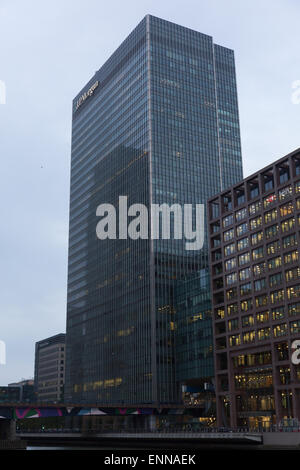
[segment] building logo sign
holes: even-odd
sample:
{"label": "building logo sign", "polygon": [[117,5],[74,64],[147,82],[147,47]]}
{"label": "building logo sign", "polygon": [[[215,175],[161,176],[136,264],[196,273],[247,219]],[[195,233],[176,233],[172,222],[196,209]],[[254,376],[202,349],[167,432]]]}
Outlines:
{"label": "building logo sign", "polygon": [[96,81],[89,89],[89,90],[82,94],[76,103],[76,109],[77,111],[80,107],[86,100],[87,99],[92,96],[94,92],[99,85],[99,81]]}
{"label": "building logo sign", "polygon": [[291,361],[293,365],[299,365],[300,363],[300,340],[294,340],[291,346],[292,352]]}

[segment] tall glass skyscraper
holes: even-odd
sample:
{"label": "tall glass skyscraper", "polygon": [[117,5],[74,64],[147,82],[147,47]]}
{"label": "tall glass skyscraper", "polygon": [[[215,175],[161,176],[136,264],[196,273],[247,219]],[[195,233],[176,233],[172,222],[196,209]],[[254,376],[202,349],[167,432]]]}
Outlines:
{"label": "tall glass skyscraper", "polygon": [[96,234],[98,204],[109,203],[118,208],[119,196],[128,196],[128,205],[136,203],[151,204],[199,204],[242,178],[242,165],[234,58],[233,51],[214,44],[211,37],[152,16],[147,15],[75,98],[73,104],[68,290],[67,320],[66,401],[120,404],[170,403],[179,401],[179,388],[176,382],[176,317],[174,298],[177,282],[208,266],[207,236],[202,251],[186,251],[185,240],[117,239],[98,240]]}

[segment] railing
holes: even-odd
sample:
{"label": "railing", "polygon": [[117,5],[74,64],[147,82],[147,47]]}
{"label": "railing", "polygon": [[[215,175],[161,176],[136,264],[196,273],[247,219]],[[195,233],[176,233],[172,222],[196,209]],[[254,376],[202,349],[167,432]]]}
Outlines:
{"label": "railing", "polygon": [[60,428],[38,429],[17,429],[17,433],[23,434],[28,433],[60,433],[87,434],[124,433],[131,434],[141,433],[139,434],[148,433],[156,434],[165,433],[175,434],[173,433],[206,434],[256,434],[278,432],[300,432],[300,426],[295,427],[275,425],[267,428],[246,428],[242,427],[234,428],[221,427],[207,428],[189,426],[181,427],[163,427],[156,429],[135,428],[129,429],[109,429],[89,428],[85,429],[77,428]]}

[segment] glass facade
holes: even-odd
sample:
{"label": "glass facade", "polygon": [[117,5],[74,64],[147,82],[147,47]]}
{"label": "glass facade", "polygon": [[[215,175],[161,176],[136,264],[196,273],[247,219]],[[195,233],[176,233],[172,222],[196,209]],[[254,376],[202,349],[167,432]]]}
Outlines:
{"label": "glass facade", "polygon": [[176,373],[178,381],[184,384],[192,383],[194,385],[198,385],[199,390],[204,390],[204,383],[210,383],[214,375],[213,341],[212,332],[211,308],[210,287],[210,277],[205,269],[196,276],[186,280],[179,284],[176,290],[176,300],[177,326],[178,334],[176,340],[176,357],[177,369]]}
{"label": "glass facade", "polygon": [[213,44],[211,37],[148,15],[141,22],[76,97],[73,106],[68,287],[66,399],[74,402],[129,403],[164,403],[179,402],[179,392],[176,374],[176,317],[174,300],[177,283],[208,265],[207,237],[202,251],[185,251],[185,240],[98,240],[96,236],[96,209],[99,204],[110,203],[117,207],[119,196],[128,196],[128,204],[201,204],[214,194],[242,178],[242,169],[234,60],[233,51]]}

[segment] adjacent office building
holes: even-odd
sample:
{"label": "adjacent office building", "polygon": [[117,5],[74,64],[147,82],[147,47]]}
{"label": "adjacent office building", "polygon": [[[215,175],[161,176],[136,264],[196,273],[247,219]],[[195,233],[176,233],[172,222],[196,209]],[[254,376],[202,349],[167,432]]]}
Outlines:
{"label": "adjacent office building", "polygon": [[217,410],[219,425],[267,427],[286,418],[300,418],[300,367],[292,363],[292,345],[300,336],[300,279],[299,256],[300,230],[300,150],[298,149],[211,199],[209,203],[209,218],[211,270],[216,378]]}
{"label": "adjacent office building", "polygon": [[20,402],[20,400],[21,392],[20,387],[16,386],[15,387],[11,386],[0,386],[0,403],[15,403]]}
{"label": "adjacent office building", "polygon": [[65,365],[65,334],[61,333],[43,340],[36,343],[35,348],[35,375],[34,380],[36,397],[38,402],[58,403],[62,403],[64,399],[64,387]]}
{"label": "adjacent office building", "polygon": [[30,379],[26,380],[21,380],[21,381],[9,384],[8,387],[12,387],[14,388],[18,387],[20,391],[19,397],[19,401],[23,403],[27,403],[36,402],[36,397],[35,392],[34,381],[33,379]]}
{"label": "adjacent office building", "polygon": [[186,251],[185,240],[127,239],[117,228],[116,239],[97,240],[96,227],[100,219],[95,215],[99,204],[110,204],[118,210],[119,196],[128,196],[128,207],[134,204],[187,204],[206,203],[207,198],[242,179],[242,167],[234,55],[233,50],[214,44],[212,37],[152,16],[147,15],[73,100],[73,107],[67,313],[66,389],[65,400],[75,402],[141,404],[175,403],[181,400],[181,389],[176,372],[176,331],[177,311],[174,307],[176,288],[179,282],[209,267],[207,236],[202,251]]}

